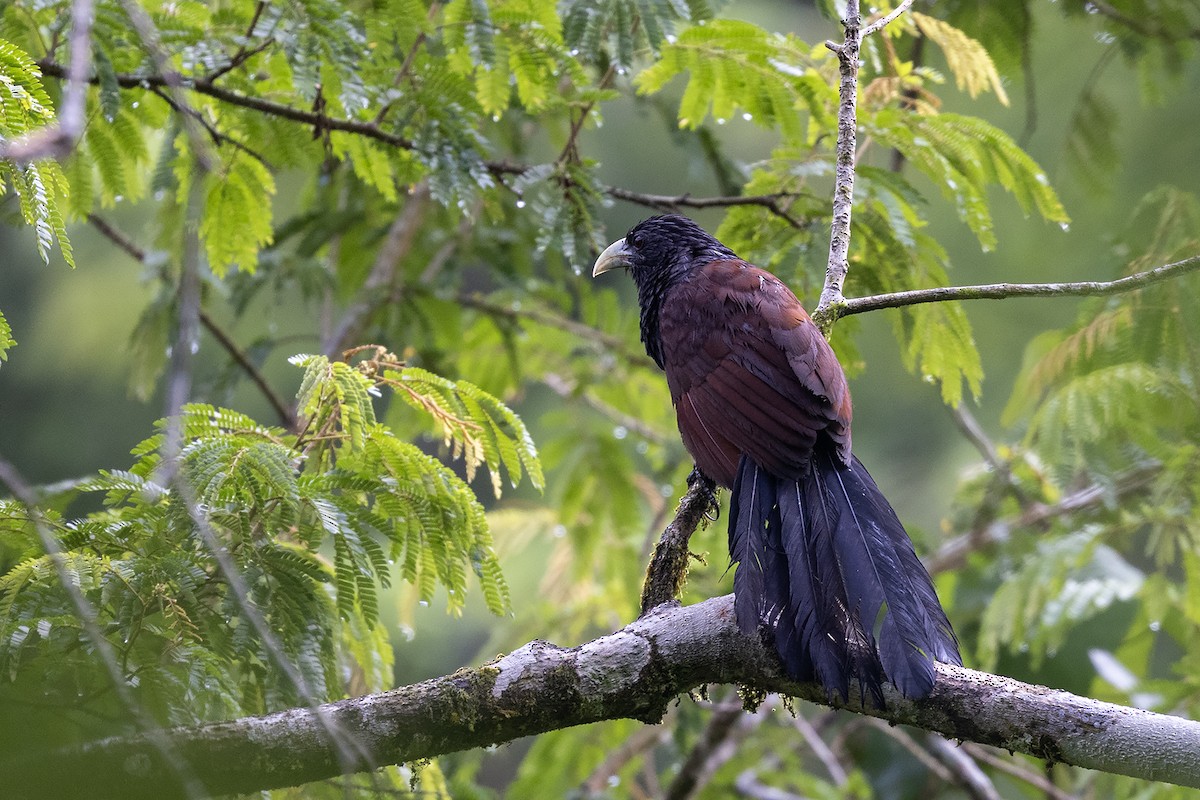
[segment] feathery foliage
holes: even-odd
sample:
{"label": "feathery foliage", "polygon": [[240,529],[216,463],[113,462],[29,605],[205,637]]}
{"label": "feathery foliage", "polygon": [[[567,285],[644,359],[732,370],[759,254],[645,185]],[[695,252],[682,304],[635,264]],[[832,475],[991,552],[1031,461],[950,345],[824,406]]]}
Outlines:
{"label": "feathery foliage", "polygon": [[[305,700],[299,687],[270,665],[280,656],[293,664],[314,698],[342,697],[346,669],[372,676],[367,688],[380,688],[390,681],[390,650],[377,634],[380,590],[396,575],[413,585],[426,603],[442,585],[450,610],[460,614],[466,601],[468,571],[477,575],[487,607],[497,615],[510,611],[509,591],[497,561],[483,510],[467,485],[440,461],[401,440],[376,421],[371,398],[377,393],[374,370],[312,356],[293,359],[305,371],[299,396],[304,431],[298,436],[231,410],[202,404],[187,405],[178,419],[159,422],[160,432],[136,446],[131,469],[105,471],[70,486],[70,494],[98,497],[102,509],[76,518],[46,513],[43,522],[65,552],[63,568],[96,611],[134,685],[138,700],[164,723],[179,724],[286,707]],[[27,690],[31,674],[46,671],[45,702],[53,703],[64,682],[77,682],[87,699],[80,708],[105,716],[121,710],[104,690],[103,673],[83,669],[91,657],[87,641],[23,505],[0,502],[0,537],[16,561],[0,578],[0,696]],[[415,407],[428,413],[468,463],[506,469],[514,485],[524,474],[540,486],[540,466],[528,432],[509,408],[470,384],[446,381],[424,370],[382,370],[378,384],[392,387]],[[235,582],[212,550],[215,541],[242,577]],[[183,443],[176,463],[164,460],[165,446],[176,435]],[[344,631],[374,640],[373,646],[346,645]],[[265,639],[250,615],[252,608],[267,624],[275,641]],[[178,696],[194,698],[195,703],[176,704]]]}
{"label": "feathery foliage", "polygon": [[[535,638],[580,642],[634,618],[646,558],[690,470],[664,382],[638,342],[638,312],[624,283],[581,279],[615,224],[678,204],[744,257],[773,270],[813,306],[827,265],[840,66],[822,39],[838,36],[839,3],[821,0],[831,25],[782,33],[705,0],[458,0],[144,2],[156,43],[145,43],[120,1],[97,0],[83,136],[63,163],[0,164],[0,207],[32,232],[43,260],[56,246],[73,261],[63,221],[91,222],[137,259],[147,286],[127,348],[114,341],[115,307],[86,288],[38,295],[31,326],[5,264],[3,309],[29,346],[14,350],[9,323],[0,316],[0,360],[26,358],[61,381],[5,408],[5,457],[18,461],[28,408],[55,410],[88,391],[110,356],[123,355],[137,401],[190,381],[192,403],[134,450],[132,464],[36,489],[38,512],[0,497],[0,705],[12,710],[0,744],[7,753],[131,730],[131,716],[112,690],[59,576],[60,568],[91,606],[137,701],[159,723],[213,720],[369,691],[442,665],[433,626],[453,630],[455,663],[476,662]],[[909,525],[923,553],[952,535],[965,565],[937,578],[966,650],[1019,676],[1193,716],[1200,711],[1200,452],[1196,274],[1128,294],[1079,302],[1077,318],[1032,338],[1001,432],[966,475],[942,524]],[[983,273],[1027,244],[1011,231],[1005,205],[1042,219],[1065,246],[1047,250],[1064,280],[1100,277],[1107,255],[1127,275],[1200,253],[1200,204],[1187,190],[1159,189],[1136,208],[1108,251],[1058,232],[1069,220],[1046,171],[1019,146],[1033,135],[1047,165],[1064,142],[1066,196],[1120,198],[1155,169],[1128,163],[1131,142],[1152,129],[1155,152],[1177,152],[1160,108],[1137,110],[1107,68],[1123,59],[1137,72],[1143,100],[1179,106],[1200,26],[1191,0],[1033,3],[948,0],[906,13],[862,44],[855,200],[847,295],[1042,276]],[[872,323],[841,319],[831,341],[857,384],[858,418],[873,417],[869,389],[889,352],[970,426],[962,400],[1005,376],[990,323],[970,303],[934,303],[885,312],[897,349],[876,348]],[[664,792],[709,730],[710,710],[685,702],[671,711],[673,736],[650,741],[626,723],[561,731],[537,742],[521,764],[511,795],[592,793],[608,753],[629,753],[609,793]],[[770,714],[700,792],[730,795],[744,775],[804,796],[947,794],[902,747],[850,727],[843,786]],[[52,126],[69,59],[71,0],[0,3],[0,136],[7,142]],[[941,426],[916,397],[880,450],[913,453],[885,478],[908,524],[923,484],[945,481]],[[377,796],[381,789],[476,797],[483,752],[323,787],[281,791],[276,796]],[[728,591],[723,524],[695,534],[684,602]],[[197,265],[203,327],[189,376],[173,349],[190,302],[178,281]],[[123,414],[84,399],[88,439],[124,435]],[[956,218],[989,255],[964,276],[962,251],[941,238]],[[33,425],[36,475],[61,473],[68,457]],[[292,360],[304,372],[295,408],[278,388],[297,339],[314,354]],[[1079,35],[1050,82],[1035,70],[1066,29]],[[1168,796],[1162,790],[1091,777],[1094,794]],[[974,117],[1006,103],[1017,88],[1025,123]],[[50,533],[65,552],[58,568],[44,551],[39,533]],[[42,328],[55,331],[52,357],[32,342]],[[1088,230],[1102,203],[1071,210]],[[1071,125],[1045,110],[1049,84]],[[28,374],[5,365],[3,390]],[[264,425],[260,394],[279,420]],[[896,6],[862,9],[868,21]],[[289,661],[306,689],[278,667]]]}
{"label": "feathery foliage", "polygon": [[[22,221],[34,228],[38,253],[47,264],[51,250],[56,243],[66,262],[74,267],[73,256],[60,207],[68,193],[68,184],[60,167],[52,162],[17,164],[0,159],[0,198],[10,190],[16,193]],[[0,36],[0,142],[19,140],[50,126],[54,119],[53,104],[42,85],[40,69],[18,45]]]}

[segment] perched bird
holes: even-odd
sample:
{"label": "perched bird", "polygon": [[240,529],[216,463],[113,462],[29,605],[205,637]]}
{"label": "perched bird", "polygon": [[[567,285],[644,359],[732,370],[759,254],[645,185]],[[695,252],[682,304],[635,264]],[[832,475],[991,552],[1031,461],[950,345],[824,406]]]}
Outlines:
{"label": "perched bird", "polygon": [[830,695],[848,699],[850,685],[857,683],[864,702],[883,707],[882,683],[889,680],[908,698],[926,697],[935,682],[934,660],[961,665],[956,638],[929,578],[897,516],[851,448],[851,400],[843,370],[833,352],[794,294],[773,275],[744,261],[687,217],[666,215],[646,219],[600,253],[592,275],[627,267],[639,292],[641,338],[650,357],[665,371],[683,442],[703,474],[732,491],[728,534],[731,559],[739,564],[734,577],[735,611],[740,629],[770,637],[790,677],[820,683]]}

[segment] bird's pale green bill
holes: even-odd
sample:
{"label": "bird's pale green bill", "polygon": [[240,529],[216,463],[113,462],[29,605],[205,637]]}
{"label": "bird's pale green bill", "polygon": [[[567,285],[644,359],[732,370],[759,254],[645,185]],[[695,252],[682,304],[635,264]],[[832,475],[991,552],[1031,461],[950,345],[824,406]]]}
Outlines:
{"label": "bird's pale green bill", "polygon": [[632,250],[628,247],[624,238],[621,238],[609,245],[600,255],[595,262],[593,270],[593,278],[616,268],[628,268],[632,266]]}

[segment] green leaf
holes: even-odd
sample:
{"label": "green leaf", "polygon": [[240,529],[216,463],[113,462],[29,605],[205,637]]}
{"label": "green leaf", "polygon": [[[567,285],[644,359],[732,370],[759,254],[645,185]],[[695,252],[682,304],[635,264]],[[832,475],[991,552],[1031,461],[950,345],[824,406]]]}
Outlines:
{"label": "green leaf", "polygon": [[8,351],[18,343],[11,337],[12,329],[1,311],[0,313],[0,364],[7,359]]}
{"label": "green leaf", "polygon": [[205,246],[210,268],[219,276],[225,275],[231,266],[246,272],[253,272],[257,263],[259,249],[273,240],[271,199],[275,192],[274,177],[264,165],[242,151],[236,149],[219,169],[205,178],[206,185],[203,216],[200,225],[200,233]]}
{"label": "green leaf", "polygon": [[807,132],[796,109],[807,109],[816,126],[827,127],[836,107],[836,88],[816,72],[808,48],[794,38],[773,35],[750,23],[732,20],[715,20],[706,25],[689,28],[674,42],[663,46],[659,60],[636,77],[635,82],[640,94],[656,94],[675,76],[688,71],[689,79],[681,99],[678,115],[680,128],[698,128],[710,114],[722,123],[739,113],[763,127],[778,127],[785,139],[803,141]]}
{"label": "green leaf", "polygon": [[904,354],[905,367],[927,381],[940,383],[943,402],[955,408],[961,400],[964,381],[975,398],[979,397],[983,375],[982,365],[964,309],[959,303],[932,303],[916,305],[905,309],[906,320],[903,326],[908,333]]}

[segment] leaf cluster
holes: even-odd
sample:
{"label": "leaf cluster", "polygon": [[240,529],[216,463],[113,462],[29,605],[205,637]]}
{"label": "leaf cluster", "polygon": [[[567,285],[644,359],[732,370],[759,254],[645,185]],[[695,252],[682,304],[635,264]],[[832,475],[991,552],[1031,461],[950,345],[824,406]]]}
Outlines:
{"label": "leaf cluster", "polygon": [[[306,692],[319,699],[343,697],[347,669],[367,677],[366,690],[390,683],[390,648],[379,627],[379,592],[398,574],[428,603],[439,586],[445,589],[449,610],[460,612],[466,600],[468,572],[476,574],[488,609],[500,615],[510,610],[508,589],[495,554],[483,509],[465,482],[439,460],[398,438],[376,420],[371,400],[381,383],[429,414],[469,464],[506,469],[513,483],[525,475],[540,486],[539,460],[524,426],[507,407],[471,384],[448,382],[424,371],[386,370],[379,384],[363,369],[317,357],[296,357],[304,373],[299,399],[305,427],[299,435],[258,423],[237,411],[200,404],[187,405],[178,418],[159,422],[160,432],[134,448],[131,469],[103,471],[70,487],[70,498],[97,500],[101,509],[79,516],[32,513],[17,501],[0,502],[0,542],[14,561],[0,578],[0,693],[16,702],[64,703],[75,716],[122,714],[100,670],[88,668],[93,649],[59,580],[53,557],[42,552],[37,525],[58,541],[68,579],[90,603],[139,702],[163,723],[178,724],[261,712],[303,703]],[[295,665],[306,691],[273,665],[280,656]],[[172,459],[170,440],[184,442]],[[266,622],[269,637],[252,616]]]}

